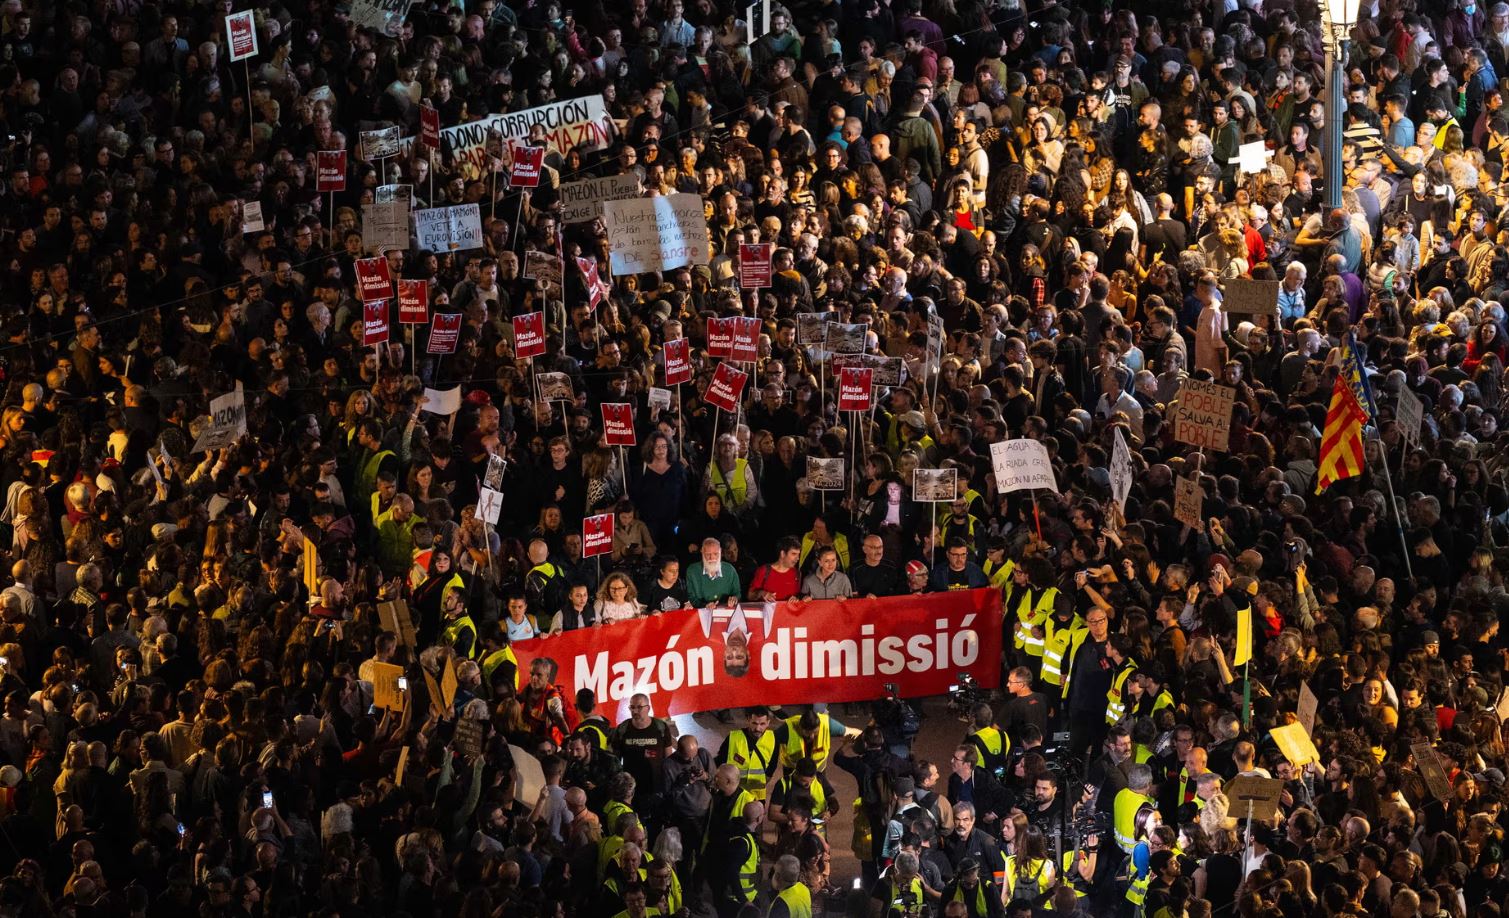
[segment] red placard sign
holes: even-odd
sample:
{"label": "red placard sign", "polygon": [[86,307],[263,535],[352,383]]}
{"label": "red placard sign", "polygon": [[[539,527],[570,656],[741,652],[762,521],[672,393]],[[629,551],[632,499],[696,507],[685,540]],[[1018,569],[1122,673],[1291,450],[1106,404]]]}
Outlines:
{"label": "red placard sign", "polygon": [[614,514],[606,513],[583,518],[582,542],[584,559],[611,553],[614,533]]}
{"label": "red placard sign", "polygon": [[510,177],[510,186],[518,188],[531,188],[539,186],[545,149],[541,147],[515,147],[511,151],[512,155]]}
{"label": "red placard sign", "polygon": [[354,260],[358,291],[363,302],[369,302],[389,298],[392,294],[392,282],[388,260],[383,256]]}
{"label": "red placard sign", "polygon": [[717,368],[714,376],[707,389],[704,397],[707,402],[724,411],[732,413],[736,411],[748,379],[748,374],[727,363],[721,363]]}
{"label": "red placard sign", "polygon": [[583,276],[583,281],[589,296],[589,309],[595,310],[605,297],[608,287],[600,278],[598,262],[595,258],[577,257],[576,262]]}
{"label": "red placard sign", "polygon": [[739,244],[739,285],[741,289],[770,288],[772,276],[773,243],[759,243],[757,244]]}
{"label": "red placard sign", "polygon": [[756,317],[733,317],[728,320],[732,325],[731,344],[729,358],[735,361],[752,363],[758,360],[758,340],[761,328],[761,321]]}
{"label": "red placard sign", "polygon": [[235,62],[256,55],[258,51],[258,42],[256,33],[254,11],[248,10],[231,14],[225,17],[225,22],[230,55],[230,61]]}
{"label": "red placard sign", "polygon": [[713,317],[708,319],[706,324],[707,346],[708,355],[713,357],[726,358],[732,357],[734,325],[734,317],[723,318]]}
{"label": "red placard sign", "polygon": [[345,191],[347,181],[347,151],[342,150],[334,151],[317,151],[317,191],[321,193]]}
{"label": "red placard sign", "polygon": [[603,403],[601,407],[604,429],[604,442],[609,446],[636,446],[637,440],[633,420],[632,405],[628,403]]}
{"label": "red placard sign", "polygon": [[684,337],[666,341],[664,347],[665,371],[665,381],[667,386],[676,386],[690,381],[693,374],[690,358],[689,340]]}
{"label": "red placard sign", "polygon": [[363,302],[364,322],[364,345],[369,346],[388,341],[390,336],[389,313],[389,300],[384,300]]}
{"label": "red placard sign", "polygon": [[451,314],[435,314],[432,318],[427,352],[431,354],[453,354],[457,347],[463,315],[459,313]]}
{"label": "red placard sign", "polygon": [[419,141],[426,147],[433,150],[440,148],[440,118],[438,109],[429,105],[421,105],[420,112],[420,128]]}
{"label": "red placard sign", "polygon": [[425,324],[428,320],[428,280],[424,279],[411,280],[399,279],[398,287],[399,323],[412,325]]}
{"label": "red placard sign", "polygon": [[543,355],[546,351],[545,324],[543,310],[513,317],[512,321],[515,345],[515,353],[518,358],[531,358]]}
{"label": "red placard sign", "polygon": [[869,368],[847,367],[840,370],[839,377],[838,411],[868,412],[872,406],[873,396],[873,370]]}
{"label": "red placard sign", "polygon": [[762,703],[794,704],[868,700],[880,696],[891,682],[904,698],[945,693],[967,671],[987,690],[1000,685],[1001,593],[991,588],[884,598],[746,604],[740,609],[677,610],[588,629],[570,630],[513,645],[522,672],[536,659],[551,659],[559,668],[559,683],[569,698],[580,689],[591,689],[603,714],[620,721],[628,717],[631,696],[646,693],[656,712],[672,715],[717,709],[733,698],[759,698]]}

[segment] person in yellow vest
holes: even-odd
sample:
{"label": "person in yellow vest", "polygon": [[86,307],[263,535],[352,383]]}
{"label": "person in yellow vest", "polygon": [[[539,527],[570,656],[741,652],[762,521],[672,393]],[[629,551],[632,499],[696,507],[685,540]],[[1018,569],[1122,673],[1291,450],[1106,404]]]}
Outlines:
{"label": "person in yellow vest", "polygon": [[1109,727],[1120,723],[1127,713],[1127,706],[1129,695],[1126,690],[1127,683],[1137,668],[1136,661],[1131,657],[1132,643],[1130,636],[1119,633],[1111,636],[1107,643],[1106,654],[1114,669],[1110,686],[1106,694],[1105,722]]}
{"label": "person in yellow vest", "polygon": [[625,887],[622,892],[622,898],[625,908],[615,914],[611,918],[658,918],[664,914],[661,910],[647,905],[647,888],[641,883],[635,882]]}
{"label": "person in yellow vest", "polygon": [[739,456],[739,440],[734,434],[726,433],[718,437],[713,461],[709,463],[703,482],[703,494],[715,494],[722,500],[724,507],[737,516],[744,516],[756,508],[759,494],[754,472],[747,460]]}
{"label": "person in yellow vest", "polygon": [[602,914],[613,914],[620,904],[624,904],[623,892],[629,885],[642,886],[647,879],[647,870],[644,865],[647,855],[638,844],[626,842],[619,849],[608,866],[596,899],[597,911]]}
{"label": "person in yellow vest", "polygon": [[969,503],[962,497],[954,499],[950,504],[951,512],[939,522],[939,540],[945,543],[955,537],[961,539],[968,545],[972,558],[977,552],[979,547],[978,536],[984,532],[984,525],[979,519],[969,512]]}
{"label": "person in yellow vest", "polygon": [[898,853],[893,864],[876,885],[871,895],[870,914],[873,918],[907,918],[921,914],[926,904],[924,885],[920,875],[920,867],[918,855],[908,849]]}
{"label": "person in yellow vest", "polygon": [[1167,686],[1162,668],[1155,664],[1146,663],[1139,667],[1132,679],[1139,681],[1141,690],[1138,703],[1135,709],[1128,709],[1131,715],[1156,718],[1159,712],[1165,709],[1175,708],[1175,701]]}
{"label": "person in yellow vest", "polygon": [[725,740],[716,758],[718,765],[731,764],[740,771],[740,786],[755,799],[762,801],[766,799],[768,787],[779,761],[775,734],[769,729],[771,717],[768,709],[760,705],[747,709],[746,727],[733,730]]}
{"label": "person in yellow vest", "polygon": [[1007,902],[1024,901],[1035,904],[1043,899],[1056,882],[1056,871],[1050,857],[1045,836],[1040,828],[1030,825],[1020,832],[1016,853],[1007,857],[1004,875],[1004,891]]}
{"label": "person in yellow vest", "polygon": [[1134,818],[1135,844],[1129,857],[1128,886],[1125,898],[1132,908],[1135,915],[1141,916],[1152,874],[1150,837],[1152,832],[1160,823],[1156,806],[1150,800],[1140,806]]}
{"label": "person in yellow vest", "polygon": [[353,487],[349,507],[366,515],[366,522],[373,523],[380,509],[380,501],[373,501],[377,492],[380,472],[391,473],[396,492],[396,479],[399,462],[397,455],[393,451],[384,448],[382,442],[383,431],[380,423],[371,417],[363,420],[357,429],[355,438],[358,448],[355,459]]}
{"label": "person in yellow vest", "polygon": [[723,874],[719,879],[713,895],[719,918],[734,918],[744,907],[754,904],[759,892],[760,854],[759,833],[765,818],[765,806],[757,800],[744,805],[743,813],[731,823],[723,867]]}
{"label": "person in yellow vest", "polygon": [[684,905],[684,894],[681,882],[671,861],[665,858],[652,859],[648,867],[646,883],[647,903],[650,907],[658,909],[663,915],[676,915],[682,913]]}
{"label": "person in yellow vest", "polygon": [[973,707],[970,713],[973,730],[965,737],[965,743],[974,748],[976,766],[984,769],[999,781],[1004,781],[1011,746],[1009,737],[996,725],[993,707],[987,702],[980,702]]}
{"label": "person in yellow vest", "polygon": [[482,647],[479,655],[484,682],[489,687],[494,689],[494,698],[499,685],[511,685],[516,692],[519,686],[519,669],[517,657],[507,639],[505,632],[500,622],[491,622],[484,625],[481,631],[481,639]]}
{"label": "person in yellow vest", "polygon": [[793,809],[800,809],[808,814],[821,833],[822,824],[837,812],[836,797],[825,784],[817,769],[813,758],[803,758],[776,783],[770,802],[769,817],[771,822],[784,827],[789,823],[789,816]]}
{"label": "person in yellow vest", "polygon": [[1059,591],[1051,585],[1052,568],[1043,558],[1027,558],[1013,569],[1011,579],[1003,596],[1003,608],[1013,627],[1012,642],[1017,662],[1032,668],[1034,677],[1038,676],[1046,650],[1047,627]]}
{"label": "person in yellow vest", "polygon": [[954,880],[943,889],[941,899],[946,917],[950,909],[966,918],[1000,918],[1004,913],[1000,895],[988,882],[982,882],[980,864],[973,857],[965,857],[960,860],[956,870]]}
{"label": "person in yellow vest", "polygon": [[765,914],[767,918],[813,918],[811,891],[801,881],[801,863],[795,855],[783,855],[777,862],[772,875],[772,881],[774,896]]}
{"label": "person in yellow vest", "polygon": [[1112,825],[1114,841],[1123,855],[1130,855],[1137,842],[1138,816],[1143,807],[1151,803],[1150,797],[1153,781],[1151,768],[1145,764],[1133,764],[1127,770],[1127,787],[1120,790],[1114,799],[1112,811]]}
{"label": "person in yellow vest", "polygon": [[834,752],[832,738],[835,733],[842,738],[849,729],[825,712],[810,710],[796,716],[788,717],[776,727],[775,736],[782,772],[789,772],[801,758],[812,758],[819,772],[825,772]]}
{"label": "person in yellow vest", "polygon": [[1005,591],[1010,583],[1017,566],[1015,562],[1007,558],[1007,543],[1005,539],[997,536],[992,536],[986,540],[981,567],[989,580],[990,585]]}
{"label": "person in yellow vest", "polygon": [[1082,618],[1075,609],[1073,597],[1067,593],[1055,591],[1050,615],[1044,622],[1044,649],[1040,676],[1041,682],[1051,690],[1046,693],[1051,698],[1061,700],[1064,696],[1068,665],[1065,661],[1073,659],[1073,654],[1088,635],[1088,630]]}
{"label": "person in yellow vest", "polygon": [[928,466],[935,465],[938,451],[937,443],[928,433],[928,422],[923,411],[911,410],[899,416],[900,449],[914,449]]}
{"label": "person in yellow vest", "polygon": [[443,609],[445,624],[440,637],[440,643],[444,646],[453,648],[460,659],[471,659],[479,648],[476,626],[466,609],[461,591],[457,590],[445,594],[443,601]]}
{"label": "person in yellow vest", "polygon": [[414,513],[414,501],[408,494],[397,494],[388,509],[380,515],[375,523],[376,553],[378,564],[386,578],[406,577],[412,566],[415,543],[414,532],[421,519]]}
{"label": "person in yellow vest", "polygon": [[577,690],[574,701],[578,716],[578,724],[574,732],[588,736],[599,751],[606,752],[612,751],[609,740],[609,735],[613,729],[611,722],[604,716],[597,712],[595,694],[590,688]]}

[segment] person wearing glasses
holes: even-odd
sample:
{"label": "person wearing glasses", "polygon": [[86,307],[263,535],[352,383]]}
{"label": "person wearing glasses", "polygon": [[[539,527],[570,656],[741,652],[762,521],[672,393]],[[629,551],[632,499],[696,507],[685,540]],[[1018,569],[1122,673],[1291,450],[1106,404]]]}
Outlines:
{"label": "person wearing glasses", "polygon": [[972,553],[968,543],[963,537],[955,536],[946,541],[946,561],[934,567],[931,576],[930,589],[934,591],[968,590],[988,586],[988,579],[981,568],[971,558]]}
{"label": "person wearing glasses", "polygon": [[1108,694],[1116,668],[1111,659],[1108,647],[1110,632],[1110,607],[1090,585],[1086,574],[1082,572],[1075,575],[1076,586],[1096,603],[1085,619],[1086,627],[1072,636],[1064,664],[1061,711],[1067,718],[1071,735],[1071,747],[1074,754],[1092,753],[1100,747],[1108,728],[1105,718]]}

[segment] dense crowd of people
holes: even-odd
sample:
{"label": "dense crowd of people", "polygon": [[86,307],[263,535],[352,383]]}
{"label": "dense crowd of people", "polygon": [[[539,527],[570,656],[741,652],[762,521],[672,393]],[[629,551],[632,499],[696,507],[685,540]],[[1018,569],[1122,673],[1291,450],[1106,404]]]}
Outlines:
{"label": "dense crowd of people", "polygon": [[[775,5],[750,42],[745,9],[712,2],[256,3],[257,54],[233,64],[225,25],[234,3],[11,3],[0,6],[0,373],[0,550],[0,916],[744,916],[1148,915],[1154,918],[1494,918],[1505,910],[1505,570],[1509,507],[1503,413],[1509,249],[1504,174],[1509,3],[1364,0],[1355,29],[1328,36],[1312,0],[1091,4],[1050,0],[853,0]],[[1001,590],[1004,648],[954,700],[970,722],[934,757],[912,749],[919,709],[898,697],[842,711],[730,696],[717,749],[680,734],[640,695],[621,721],[544,659],[521,667],[517,648],[550,635],[711,605],[894,596],[991,587]],[[613,277],[603,220],[562,223],[565,183],[630,174],[645,195],[701,195],[712,257],[660,273]],[[390,126],[413,138],[432,109],[442,127],[597,95],[609,119],[576,146],[540,128],[509,143],[546,146],[539,186],[524,189],[417,142],[377,164],[362,160],[359,136]],[[421,324],[372,345],[355,262],[384,256],[394,279],[427,281],[427,312],[463,316],[452,354]],[[366,207],[378,200],[481,207],[478,249],[375,248]],[[862,327],[864,351],[901,366],[869,414],[838,411],[833,355],[806,332],[813,314]],[[710,319],[757,318],[756,358],[735,412],[708,402]],[[1224,449],[1181,443],[1171,419],[1190,380],[1225,384],[1235,395]],[[1321,449],[1334,393],[1369,390],[1362,465],[1340,480]],[[1048,447],[1059,490],[999,491],[989,444],[1027,437]],[[246,434],[196,452],[214,398],[242,390]],[[634,403],[635,448],[606,445],[602,403]],[[741,244],[772,244],[770,286],[741,290]],[[1283,782],[1259,819],[1228,793],[1239,778]],[[519,359],[512,318],[544,313],[546,354]],[[584,557],[582,519],[609,512],[616,522],[610,555]],[[956,469],[954,500],[915,501],[916,470]],[[1272,311],[1222,308],[1247,280],[1278,282]],[[348,150],[343,191],[319,191],[317,153]],[[1346,53],[1343,111],[1326,110],[1327,50]],[[693,382],[666,385],[665,345],[688,340]],[[846,459],[842,490],[815,487],[808,459]],[[425,390],[459,389],[458,411],[422,412]],[[537,398],[541,373],[565,374],[573,399]],[[1318,755],[1300,755],[1271,732],[1297,722]],[[533,252],[561,265],[560,280],[522,274]],[[1180,480],[1199,484],[1199,513],[1176,512]],[[523,755],[538,760],[543,787],[521,797]],[[829,766],[851,773],[859,794],[840,800]],[[1130,491],[1111,470],[1121,442],[1130,453]]]}

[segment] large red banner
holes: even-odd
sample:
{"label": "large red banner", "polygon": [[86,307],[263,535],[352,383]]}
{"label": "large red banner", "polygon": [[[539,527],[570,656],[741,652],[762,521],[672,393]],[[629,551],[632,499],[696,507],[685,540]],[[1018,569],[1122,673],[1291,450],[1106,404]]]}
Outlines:
{"label": "large red banner", "polygon": [[674,715],[752,704],[782,705],[871,701],[883,697],[889,682],[906,698],[942,694],[966,671],[985,689],[997,688],[1000,680],[1001,600],[999,589],[989,588],[890,598],[746,604],[734,609],[681,610],[513,643],[521,672],[527,672],[534,659],[549,658],[559,666],[557,679],[570,697],[579,689],[592,688],[604,713],[617,720],[627,717],[630,696],[639,692],[648,695],[657,713]]}

